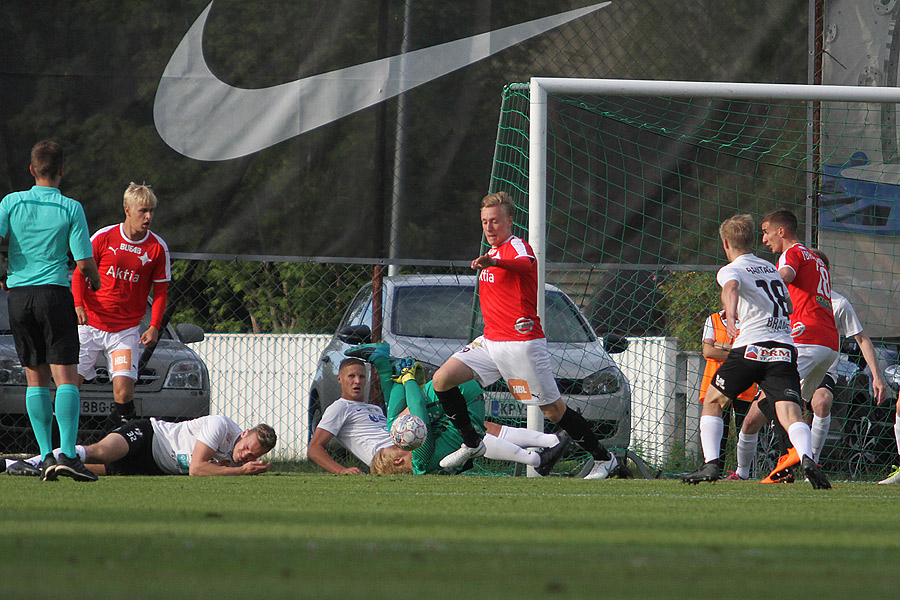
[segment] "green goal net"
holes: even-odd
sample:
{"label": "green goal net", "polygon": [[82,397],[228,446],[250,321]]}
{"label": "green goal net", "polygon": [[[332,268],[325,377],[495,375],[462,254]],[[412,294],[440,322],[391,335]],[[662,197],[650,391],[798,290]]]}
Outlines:
{"label": "green goal net", "polygon": [[[900,336],[897,241],[900,230],[900,161],[895,113],[900,90],[744,84],[708,84],[677,82],[597,82],[580,80],[533,80],[531,84],[511,84],[504,89],[490,191],[506,190],[518,203],[517,233],[531,241],[545,265],[545,281],[573,301],[595,332],[609,342],[620,336],[628,340],[627,349],[611,354],[627,383],[624,391],[610,377],[588,386],[589,375],[560,338],[553,351],[564,397],[589,417],[602,439],[648,473],[669,476],[696,468],[703,461],[699,437],[699,386],[705,363],[701,350],[704,321],[720,307],[715,271],[727,262],[717,234],[720,222],[737,213],[750,213],[756,221],[772,208],[788,208],[798,216],[800,240],[829,255],[834,290],[849,298],[878,353],[879,369],[895,384]],[[843,341],[832,420],[820,463],[836,479],[873,479],[883,477],[898,460],[893,428],[897,387],[888,390],[886,403],[877,406],[870,386],[871,373],[853,337]],[[752,476],[765,478],[778,456],[770,429],[763,428]],[[734,469],[736,430],[733,421],[727,435],[726,469]],[[778,259],[760,242],[756,254],[773,262]],[[576,471],[585,457],[574,456],[570,468]]]}

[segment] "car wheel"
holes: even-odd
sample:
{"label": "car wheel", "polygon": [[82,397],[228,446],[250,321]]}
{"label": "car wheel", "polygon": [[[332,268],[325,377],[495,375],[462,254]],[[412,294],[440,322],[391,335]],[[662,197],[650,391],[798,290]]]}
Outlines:
{"label": "car wheel", "polygon": [[322,418],[323,412],[317,396],[315,394],[311,397],[308,413],[308,419],[309,427],[307,441],[309,442]]}

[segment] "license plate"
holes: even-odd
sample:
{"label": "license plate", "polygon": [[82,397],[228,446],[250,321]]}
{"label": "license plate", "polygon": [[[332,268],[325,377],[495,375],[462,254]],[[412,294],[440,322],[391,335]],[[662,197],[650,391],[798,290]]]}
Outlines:
{"label": "license plate", "polygon": [[111,413],[114,402],[113,400],[104,401],[94,400],[81,400],[81,415],[92,416],[105,416]]}
{"label": "license plate", "polygon": [[487,409],[489,414],[495,417],[514,419],[522,419],[526,418],[526,406],[518,402],[510,401],[509,402],[496,400],[490,400]]}

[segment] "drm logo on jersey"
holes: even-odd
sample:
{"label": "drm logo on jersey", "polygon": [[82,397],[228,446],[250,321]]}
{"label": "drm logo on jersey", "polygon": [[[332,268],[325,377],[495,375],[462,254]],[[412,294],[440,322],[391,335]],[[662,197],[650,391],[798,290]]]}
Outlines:
{"label": "drm logo on jersey", "polygon": [[745,350],[744,358],[760,362],[791,362],[791,350],[787,348],[768,348],[752,345],[748,345]]}

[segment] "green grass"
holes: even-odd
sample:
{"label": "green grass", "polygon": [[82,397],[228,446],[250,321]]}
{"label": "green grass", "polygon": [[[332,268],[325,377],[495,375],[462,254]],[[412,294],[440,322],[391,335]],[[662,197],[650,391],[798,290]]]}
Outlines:
{"label": "green grass", "polygon": [[815,491],[807,484],[765,486],[750,482],[688,486],[672,480],[583,481],[564,478],[335,476],[317,473],[289,473],[247,478],[136,477],[103,479],[93,484],[0,476],[0,598],[236,598],[546,598],[896,598],[896,567],[900,559],[900,487],[838,482],[832,491]]}

